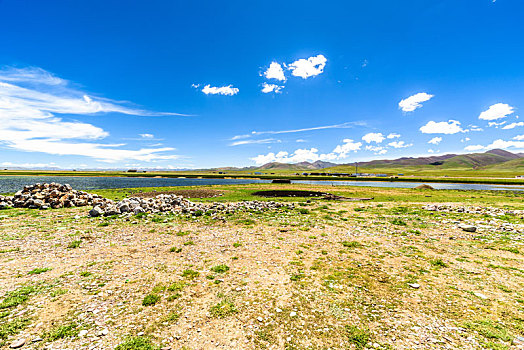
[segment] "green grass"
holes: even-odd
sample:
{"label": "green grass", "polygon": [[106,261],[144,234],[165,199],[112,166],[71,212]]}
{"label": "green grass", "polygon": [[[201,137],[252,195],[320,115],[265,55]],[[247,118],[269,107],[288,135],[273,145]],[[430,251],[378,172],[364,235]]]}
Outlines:
{"label": "green grass", "polygon": [[70,324],[59,326],[53,328],[49,331],[44,334],[44,338],[50,341],[55,341],[59,339],[68,338],[77,336],[79,332],[78,325],[75,323],[70,323]]}
{"label": "green grass", "polygon": [[31,286],[24,286],[14,291],[7,293],[4,299],[0,304],[0,310],[15,307],[25,302],[29,299],[29,295],[30,295],[36,292],[35,288]]}
{"label": "green grass", "polygon": [[27,326],[31,322],[27,319],[17,319],[10,321],[4,321],[0,322],[0,348],[3,344],[9,337],[17,334]]}
{"label": "green grass", "polygon": [[478,320],[465,323],[465,327],[477,332],[481,335],[488,339],[496,339],[504,341],[508,341],[512,340],[512,337],[507,329],[502,325],[493,321],[489,320]]}
{"label": "green grass", "polygon": [[28,275],[34,275],[43,273],[48,271],[52,269],[49,268],[36,268],[28,272]]}
{"label": "green grass", "polygon": [[362,246],[362,244],[356,241],[342,241],[341,243],[344,247],[351,248],[361,248]]}
{"label": "green grass", "polygon": [[138,337],[130,337],[126,339],[120,344],[116,346],[114,350],[159,350],[160,348],[152,344],[150,338],[140,337],[136,336]]}

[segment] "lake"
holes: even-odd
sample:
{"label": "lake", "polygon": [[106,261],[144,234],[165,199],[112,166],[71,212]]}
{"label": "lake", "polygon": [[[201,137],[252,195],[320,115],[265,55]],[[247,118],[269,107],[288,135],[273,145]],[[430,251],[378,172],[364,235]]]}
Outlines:
{"label": "lake", "polygon": [[[134,177],[130,178],[126,177],[80,177],[58,176],[0,176],[0,193],[6,193],[15,192],[23,188],[23,186],[46,182],[69,183],[74,189],[83,190],[88,190],[114,188],[160,187],[177,186],[227,185],[263,183],[270,183],[272,180],[244,179],[203,179],[181,178],[140,178]],[[403,188],[412,188],[424,184],[420,182],[356,181],[319,181],[297,180],[292,183],[333,186],[353,186],[376,187]],[[524,186],[500,185],[478,184],[438,183],[429,183],[434,189],[477,190],[501,190],[524,191]]]}

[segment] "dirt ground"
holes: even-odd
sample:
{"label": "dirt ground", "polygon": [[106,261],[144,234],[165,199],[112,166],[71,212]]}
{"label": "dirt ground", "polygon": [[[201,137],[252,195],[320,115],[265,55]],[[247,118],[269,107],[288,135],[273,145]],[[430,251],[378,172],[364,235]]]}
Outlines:
{"label": "dirt ground", "polygon": [[[518,349],[520,337],[524,336],[524,234],[518,229],[524,221],[518,217],[487,217],[481,214],[427,212],[420,204],[324,202],[298,204],[297,209],[227,215],[220,220],[171,214],[124,218],[88,218],[86,208],[41,211],[14,209],[0,211],[0,302],[0,341],[6,349],[16,340],[26,339],[23,349],[389,349]],[[457,227],[460,222],[478,226],[477,232],[469,233]]]}

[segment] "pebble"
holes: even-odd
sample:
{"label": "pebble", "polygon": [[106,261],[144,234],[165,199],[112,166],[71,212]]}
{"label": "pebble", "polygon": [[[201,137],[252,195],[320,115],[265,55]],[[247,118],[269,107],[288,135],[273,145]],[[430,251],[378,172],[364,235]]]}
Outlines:
{"label": "pebble", "polygon": [[420,287],[421,286],[417,283],[408,283],[408,286],[412,287],[410,288],[419,289]]}
{"label": "pebble", "polygon": [[14,342],[10,345],[10,348],[15,349],[20,348],[24,346],[26,342],[26,339],[22,338]]}
{"label": "pebble", "polygon": [[298,314],[297,313],[293,311],[290,313],[290,317],[294,317]]}
{"label": "pebble", "polygon": [[482,299],[488,299],[488,297],[487,296],[483,294],[478,292],[474,292],[474,295]]}

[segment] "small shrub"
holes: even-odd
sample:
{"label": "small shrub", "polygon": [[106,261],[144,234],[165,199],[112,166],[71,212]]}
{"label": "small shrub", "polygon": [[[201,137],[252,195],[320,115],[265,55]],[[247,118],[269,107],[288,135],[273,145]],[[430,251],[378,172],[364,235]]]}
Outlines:
{"label": "small shrub", "polygon": [[193,245],[196,244],[194,242],[190,240],[191,241],[189,241],[182,243],[186,246]]}
{"label": "small shrub", "polygon": [[176,233],[176,236],[185,236],[190,234],[190,232],[186,231],[180,231]]}
{"label": "small shrub", "polygon": [[407,223],[401,219],[399,218],[394,218],[391,222],[392,224],[402,226],[407,226]]}
{"label": "small shrub", "polygon": [[74,249],[80,247],[80,246],[82,242],[81,240],[77,240],[70,242],[67,247],[67,248],[72,249]]}
{"label": "small shrub", "polygon": [[198,277],[199,276],[199,272],[189,269],[187,269],[183,271],[182,276],[189,279],[194,279]]}
{"label": "small shrub", "polygon": [[237,312],[236,308],[232,302],[228,300],[225,299],[210,308],[210,312],[214,317],[223,318],[224,318],[233,314]]}
{"label": "small shrub", "polygon": [[185,283],[181,282],[175,282],[173,283],[167,287],[167,290],[173,292],[181,291],[185,286]]}
{"label": "small shrub", "polygon": [[290,280],[293,281],[298,281],[303,278],[305,277],[305,275],[300,273],[296,274],[294,274],[290,276]]}
{"label": "small shrub", "polygon": [[160,302],[160,296],[159,296],[155,294],[150,294],[143,298],[142,305],[145,306],[150,306],[155,305],[159,300]]}
{"label": "small shrub", "polygon": [[242,246],[242,244],[238,242],[237,242],[233,244],[233,247],[237,248],[241,246]]}
{"label": "small shrub", "polygon": [[370,335],[368,330],[361,329],[355,326],[346,326],[346,334],[350,343],[356,345],[354,346],[358,349],[363,349],[368,343],[370,339]]}
{"label": "small shrub", "polygon": [[448,265],[440,258],[439,258],[430,261],[431,265],[438,267],[448,267]]}
{"label": "small shrub", "polygon": [[361,248],[362,246],[362,244],[356,241],[342,241],[341,243],[344,247],[349,248]]}
{"label": "small shrub", "polygon": [[299,208],[298,210],[300,214],[308,214],[311,212],[307,209],[303,208]]}
{"label": "small shrub", "polygon": [[224,273],[228,271],[229,271],[230,268],[226,265],[224,264],[220,264],[222,265],[218,265],[211,268],[211,272],[212,271],[216,273]]}
{"label": "small shrub", "polygon": [[82,271],[84,272],[80,272],[80,276],[84,277],[88,277],[92,275],[92,273],[88,271]]}
{"label": "small shrub", "polygon": [[182,248],[178,247],[171,247],[170,250],[170,252],[179,253],[182,251]]}

